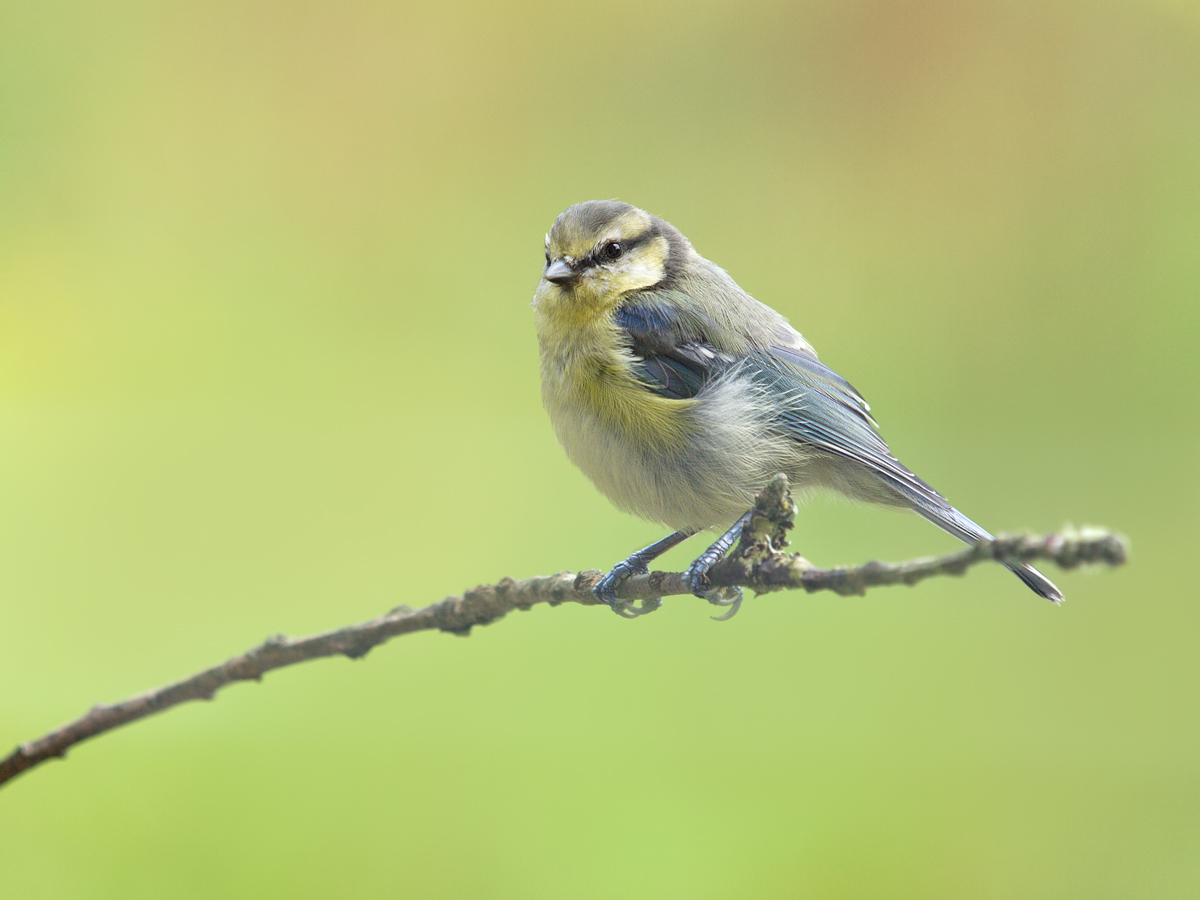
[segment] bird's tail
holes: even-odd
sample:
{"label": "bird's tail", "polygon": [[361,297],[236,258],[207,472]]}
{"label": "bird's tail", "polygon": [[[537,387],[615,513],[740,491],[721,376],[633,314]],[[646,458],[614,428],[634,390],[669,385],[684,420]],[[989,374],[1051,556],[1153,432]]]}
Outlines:
{"label": "bird's tail", "polygon": [[[982,539],[991,539],[992,535],[947,503],[943,509],[926,502],[915,502],[912,508],[923,517],[966,543],[973,544]],[[1010,563],[1006,565],[1023,583],[1040,596],[1055,603],[1060,603],[1064,599],[1061,591],[1047,578],[1035,568],[1025,563]]]}
{"label": "bird's tail", "polygon": [[[991,539],[992,535],[954,508],[935,490],[896,461],[891,459],[898,471],[882,473],[884,480],[905,500],[905,504],[929,521],[966,543],[973,544],[982,539]],[[1055,603],[1063,601],[1063,594],[1052,582],[1036,569],[1026,563],[1011,563],[1006,565],[1023,583],[1040,596]]]}
{"label": "bird's tail", "polygon": [[1006,566],[1024,583],[1033,591],[1046,599],[1059,604],[1063,599],[1061,591],[1047,578],[1035,568],[1027,564],[1011,564]]}

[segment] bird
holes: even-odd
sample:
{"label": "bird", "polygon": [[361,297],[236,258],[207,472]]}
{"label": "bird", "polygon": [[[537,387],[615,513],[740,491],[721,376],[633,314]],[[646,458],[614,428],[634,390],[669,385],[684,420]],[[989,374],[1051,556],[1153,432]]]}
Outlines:
{"label": "bird", "polygon": [[[816,351],[780,313],[753,298],[722,269],[699,254],[679,229],[639,208],[617,200],[593,200],[572,205],[557,217],[545,238],[545,265],[532,302],[539,346],[542,399],[556,435],[569,458],[615,506],[674,531],[615,565],[594,587],[594,597],[628,618],[657,607],[619,601],[615,592],[628,577],[646,573],[650,561],[698,532],[727,529],[684,573],[692,592],[736,613],[742,594],[709,589],[708,572],[738,540],[758,492],[780,471],[800,489],[825,489],[856,500],[912,511],[968,544],[992,537],[892,455],[863,397],[849,382],[819,360]],[[1016,561],[1007,565],[1030,590],[1057,604],[1061,591],[1034,567]]]}

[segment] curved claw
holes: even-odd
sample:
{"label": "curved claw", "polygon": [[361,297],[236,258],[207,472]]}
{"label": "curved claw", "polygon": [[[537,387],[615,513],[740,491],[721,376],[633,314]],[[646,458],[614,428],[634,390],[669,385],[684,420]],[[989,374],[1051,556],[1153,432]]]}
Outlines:
{"label": "curved claw", "polygon": [[640,606],[635,606],[633,601],[617,601],[612,607],[614,612],[623,617],[629,619],[637,618],[655,611],[661,607],[662,603],[661,598],[643,599]]}
{"label": "curved claw", "polygon": [[711,604],[722,607],[729,607],[728,611],[720,615],[710,617],[715,621],[727,621],[738,613],[744,598],[744,590],[740,587],[728,587],[709,591],[706,597]]}
{"label": "curved claw", "polygon": [[713,605],[722,607],[735,606],[741,603],[744,595],[743,589],[739,586],[728,586],[707,591],[704,595],[704,599]]}
{"label": "curved claw", "polygon": [[693,593],[697,596],[708,601],[712,605],[720,607],[729,607],[728,611],[721,615],[710,617],[716,621],[727,621],[737,614],[744,599],[744,590],[739,586],[731,586],[712,589],[707,587],[708,580],[706,571],[693,572],[694,564],[685,575]]}

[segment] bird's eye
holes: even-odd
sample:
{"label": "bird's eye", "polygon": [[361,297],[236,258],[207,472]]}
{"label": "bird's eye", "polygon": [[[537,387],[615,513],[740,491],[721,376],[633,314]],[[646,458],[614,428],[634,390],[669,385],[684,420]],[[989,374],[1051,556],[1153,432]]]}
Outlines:
{"label": "bird's eye", "polygon": [[601,249],[602,256],[607,260],[614,261],[620,258],[624,252],[624,247],[620,242],[614,241],[610,241],[605,243]]}
{"label": "bird's eye", "polygon": [[545,252],[545,264],[547,268],[551,262],[551,256],[548,248]]}

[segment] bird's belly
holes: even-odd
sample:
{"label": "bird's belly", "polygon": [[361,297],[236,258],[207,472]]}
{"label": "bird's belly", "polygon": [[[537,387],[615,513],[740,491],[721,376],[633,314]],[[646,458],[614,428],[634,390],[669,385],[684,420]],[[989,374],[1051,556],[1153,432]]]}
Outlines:
{"label": "bird's belly", "polygon": [[[691,401],[675,401],[653,396],[659,407],[647,411],[646,421],[638,421],[633,402],[619,415],[620,403],[598,408],[563,385],[544,384],[544,399],[559,440],[570,458],[619,509],[682,531],[728,526],[753,505],[754,496],[777,470],[795,476],[803,469],[803,459],[795,444],[775,438],[749,386],[731,382],[714,386]],[[670,428],[661,427],[669,414]]]}

